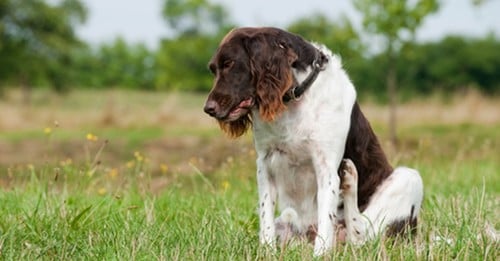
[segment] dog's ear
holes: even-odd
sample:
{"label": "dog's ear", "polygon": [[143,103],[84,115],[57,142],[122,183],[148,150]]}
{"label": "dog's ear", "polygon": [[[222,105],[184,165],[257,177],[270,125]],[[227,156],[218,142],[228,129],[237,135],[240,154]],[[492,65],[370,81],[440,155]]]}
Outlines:
{"label": "dog's ear", "polygon": [[244,46],[249,56],[253,83],[256,88],[256,94],[260,117],[265,121],[272,121],[278,115],[286,109],[282,99],[286,91],[291,88],[294,82],[293,74],[291,68],[292,64],[297,60],[297,55],[285,40],[283,40],[278,31],[266,30],[257,33],[244,39]]}

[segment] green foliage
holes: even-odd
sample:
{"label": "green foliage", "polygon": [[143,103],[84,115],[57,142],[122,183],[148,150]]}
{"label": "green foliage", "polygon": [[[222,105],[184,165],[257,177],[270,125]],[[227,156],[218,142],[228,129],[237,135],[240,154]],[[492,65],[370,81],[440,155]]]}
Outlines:
{"label": "green foliage", "polygon": [[79,57],[82,59],[76,71],[85,74],[75,75],[81,79],[75,80],[75,85],[79,83],[85,86],[100,87],[104,88],[109,87],[118,87],[148,89],[154,89],[155,57],[155,53],[151,51],[143,44],[129,45],[121,38],[117,38],[112,44],[103,44],[96,50],[90,52],[82,49],[83,54]]}
{"label": "green foliage", "polygon": [[396,0],[385,0],[381,1],[375,0],[354,0],[354,5],[358,11],[360,11],[363,17],[363,24],[367,32],[382,36],[386,39],[387,49],[392,52],[395,44],[401,44],[405,41],[410,41],[416,30],[421,24],[424,18],[430,14],[436,12],[439,8],[439,0],[420,0],[416,1]]}
{"label": "green foliage", "polygon": [[[399,58],[403,49],[407,48],[409,44],[413,43],[416,29],[420,26],[424,18],[438,10],[439,6],[439,0],[420,0],[416,1],[388,0],[381,1],[373,0],[355,0],[353,4],[363,17],[363,24],[366,31],[372,35],[382,37],[385,41],[382,53],[383,57],[376,57],[370,61],[366,61],[373,66],[361,65],[361,69],[367,71],[367,75],[373,77],[372,81],[367,81],[364,76],[358,78],[366,84],[376,85],[382,82],[387,85],[387,97],[391,104],[391,112],[395,112],[398,78],[397,70],[405,70],[405,64],[399,62]],[[393,121],[395,113],[391,113],[391,125],[395,127]],[[381,89],[380,87],[375,87],[378,94]],[[358,76],[364,74],[358,72]],[[377,63],[377,67],[372,65]]]}
{"label": "green foliage", "polygon": [[426,43],[419,45],[415,45],[401,54],[401,64],[405,65],[398,68],[399,77],[402,81],[402,86],[406,92],[410,92],[424,94],[430,94],[438,91],[443,93],[447,93],[467,88],[476,87],[480,88],[485,94],[498,94],[500,91],[500,54],[498,51],[500,47],[500,42],[493,37],[487,37],[483,39],[469,39],[461,37],[452,36],[444,38],[441,42]]}
{"label": "green foliage", "polygon": [[[500,91],[500,55],[497,51],[500,47],[500,41],[492,36],[479,39],[456,36],[449,36],[440,41],[434,42],[407,44],[401,49],[396,70],[399,81],[399,94],[401,98],[406,99],[417,96],[424,96],[436,93],[451,93],[468,89],[475,88],[488,95],[498,95]],[[379,54],[362,60],[354,67],[349,72],[361,96],[375,97],[379,101],[384,102],[388,100],[385,90],[386,82],[383,74],[388,66],[388,57],[384,54]]]}
{"label": "green foliage", "polygon": [[61,89],[66,86],[68,79],[65,69],[72,64],[71,52],[73,48],[79,46],[80,42],[74,31],[75,26],[85,21],[86,15],[86,10],[79,0],[65,0],[48,2],[41,0],[19,1],[11,0],[0,0],[0,56],[3,60],[0,64],[0,77],[5,80],[0,84],[13,83],[27,86],[48,84],[53,86],[57,89]]}
{"label": "green foliage", "polygon": [[212,76],[208,73],[207,64],[222,37],[232,26],[228,20],[226,12],[223,6],[211,3],[207,0],[191,0],[187,1],[175,0],[166,0],[163,12],[165,19],[171,28],[175,33],[175,37],[168,39],[163,39],[161,45],[157,58],[158,68],[156,82],[157,89],[197,91],[206,91],[210,89],[212,80]]}
{"label": "green foliage", "polygon": [[218,44],[219,38],[212,36],[196,36],[186,35],[173,39],[163,39],[157,60],[158,66],[158,70],[156,81],[156,85],[158,89],[169,90],[196,91],[206,91],[210,89],[212,84],[212,77],[207,68],[207,64]]}
{"label": "green foliage", "polygon": [[324,44],[328,47],[335,53],[341,55],[344,62],[356,59],[360,59],[362,55],[366,52],[366,47],[362,44],[358,33],[348,19],[344,17],[338,22],[329,20],[325,15],[317,14],[310,17],[299,19],[288,26],[288,30],[301,36],[308,40]]}
{"label": "green foliage", "polygon": [[[170,29],[171,34],[162,40],[157,50],[148,49],[144,44],[129,44],[120,37],[109,43],[93,46],[84,43],[75,35],[75,28],[84,22],[87,16],[85,7],[80,0],[28,0],[24,1],[0,0],[0,86],[49,86],[61,91],[72,86],[98,88],[120,88],[156,90],[172,90],[206,92],[212,87],[212,77],[206,67],[220,40],[233,26],[230,16],[224,7],[209,0],[165,0],[162,12],[166,26]],[[387,73],[391,67],[399,84],[400,96],[408,96],[416,94],[427,95],[437,90],[445,92],[459,90],[471,86],[489,94],[499,94],[498,74],[500,59],[498,53],[499,39],[491,35],[482,39],[471,39],[457,36],[430,43],[416,43],[413,34],[425,17],[437,11],[441,2],[437,0],[403,1],[395,0],[374,1],[370,0],[355,0],[354,5],[362,14],[365,33],[385,39],[383,54],[376,53],[361,32],[357,31],[346,17],[333,21],[320,13],[299,19],[287,26],[288,30],[314,42],[323,43],[342,57],[343,66],[347,70],[358,90],[359,96],[374,96],[380,101],[386,101],[388,97],[385,87],[388,81]],[[488,1],[472,1],[481,4]]]}
{"label": "green foliage", "polygon": [[222,5],[214,4],[207,0],[165,0],[163,11],[163,15],[170,28],[178,35],[189,35],[212,34],[216,33],[223,27],[230,23],[228,19],[229,16]]}

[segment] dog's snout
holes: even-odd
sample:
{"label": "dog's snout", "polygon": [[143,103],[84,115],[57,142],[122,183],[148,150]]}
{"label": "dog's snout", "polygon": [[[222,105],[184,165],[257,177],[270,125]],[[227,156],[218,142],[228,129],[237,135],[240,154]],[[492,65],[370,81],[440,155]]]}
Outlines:
{"label": "dog's snout", "polygon": [[204,112],[208,114],[214,118],[219,110],[219,106],[217,102],[213,100],[207,100],[207,101],[204,108]]}

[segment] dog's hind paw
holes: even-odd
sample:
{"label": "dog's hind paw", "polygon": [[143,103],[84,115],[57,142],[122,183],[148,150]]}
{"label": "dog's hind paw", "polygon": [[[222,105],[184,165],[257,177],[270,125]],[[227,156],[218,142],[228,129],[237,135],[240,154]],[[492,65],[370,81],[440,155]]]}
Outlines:
{"label": "dog's hind paw", "polygon": [[340,180],[341,178],[340,186],[341,192],[344,196],[349,194],[356,193],[357,193],[357,187],[358,175],[357,170],[352,160],[348,159],[343,159],[341,164],[340,171]]}

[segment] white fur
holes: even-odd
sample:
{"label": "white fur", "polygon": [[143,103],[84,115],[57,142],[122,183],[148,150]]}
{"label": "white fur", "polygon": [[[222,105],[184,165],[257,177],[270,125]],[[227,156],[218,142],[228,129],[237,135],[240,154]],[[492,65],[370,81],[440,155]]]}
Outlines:
{"label": "white fur", "polygon": [[[257,155],[257,177],[259,198],[260,242],[275,247],[276,232],[274,215],[276,201],[280,212],[293,213],[285,216],[292,220],[299,231],[305,232],[310,225],[317,225],[317,234],[314,245],[314,255],[322,255],[333,247],[335,240],[335,217],[345,215],[348,237],[354,242],[361,242],[379,232],[390,222],[410,212],[405,210],[400,213],[398,208],[412,205],[403,205],[419,197],[416,213],[420,207],[422,189],[420,177],[415,171],[407,169],[396,169],[390,180],[382,185],[386,189],[377,191],[362,217],[357,207],[357,199],[347,192],[344,196],[345,213],[337,213],[340,198],[340,181],[337,171],[343,156],[350,123],[351,111],[356,99],[356,93],[353,85],[342,67],[340,58],[334,55],[324,46],[314,45],[322,52],[328,56],[328,63],[311,86],[298,101],[293,101],[287,104],[288,109],[271,122],[265,122],[260,119],[257,109],[252,110],[254,139]],[[309,72],[294,72],[297,81],[301,83],[307,76]],[[347,221],[347,217],[356,217],[357,223]],[[360,236],[354,235],[354,228],[363,234]],[[411,188],[415,183],[421,185]],[[408,192],[412,189],[417,192]]]}
{"label": "white fur", "polygon": [[[297,213],[300,220],[296,227],[305,230],[310,224],[318,224],[318,230],[314,252],[318,255],[323,253],[333,245],[334,239],[334,224],[329,217],[336,214],[339,197],[339,179],[337,171],[344,152],[344,148],[349,128],[351,111],[356,97],[354,87],[341,67],[340,59],[324,47],[320,47],[322,52],[329,56],[329,61],[324,71],[320,73],[314,83],[299,101],[289,104],[288,109],[272,122],[264,122],[259,119],[257,111],[253,111],[254,121],[253,126],[255,147],[257,152],[257,178],[259,190],[260,206],[260,239],[262,243],[274,245],[275,232],[274,223],[274,204],[277,195],[279,209],[293,208]],[[299,82],[306,78],[309,72],[295,74]]]}

